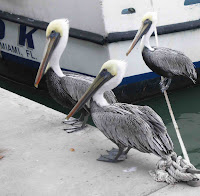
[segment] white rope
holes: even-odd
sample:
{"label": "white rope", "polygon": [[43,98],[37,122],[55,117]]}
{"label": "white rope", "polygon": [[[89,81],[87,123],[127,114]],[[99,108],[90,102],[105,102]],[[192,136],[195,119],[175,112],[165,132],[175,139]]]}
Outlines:
{"label": "white rope", "polygon": [[[157,169],[149,172],[152,177],[157,181],[164,181],[170,184],[173,184],[179,181],[187,181],[189,186],[194,186],[195,182],[195,179],[198,179],[197,175],[192,174],[186,172],[188,168],[196,169],[195,168],[192,164],[191,164],[184,144],[177,124],[175,118],[169,99],[166,90],[164,92],[165,99],[169,110],[169,112],[179,141],[182,151],[184,158],[183,160],[181,156],[177,157],[176,153],[174,151],[171,156],[167,157],[167,159],[163,159],[163,157],[157,164]],[[158,48],[158,39],[157,30],[155,27],[154,33],[155,35],[156,45]],[[154,12],[153,1],[153,0],[151,0],[151,5]],[[163,82],[163,78],[161,75],[161,79]],[[173,161],[171,157],[174,157],[172,158],[176,160],[174,160]]]}
{"label": "white rope", "polygon": [[[162,182],[166,182],[169,184],[174,184],[177,182],[183,181],[184,182],[190,182],[194,180],[199,178],[194,174],[188,173],[187,170],[188,168],[195,169],[195,167],[180,156],[178,158],[175,152],[173,152],[170,156],[165,159],[163,157],[157,164],[157,166],[155,170],[153,171],[149,171],[149,174],[153,177],[155,181]],[[172,156],[174,156],[174,160],[172,160]]]}
{"label": "white rope", "polygon": [[[179,130],[178,125],[176,122],[172,108],[166,91],[165,89],[164,94],[165,98],[169,111],[174,127],[177,135],[177,137],[179,141],[182,151],[184,157],[190,164],[190,160],[188,155],[184,144]],[[161,75],[161,80],[163,80],[163,78]]]}
{"label": "white rope", "polygon": [[[190,160],[188,155],[183,141],[181,135],[177,124],[175,118],[170,102],[166,91],[165,89],[164,94],[165,98],[168,108],[173,124],[177,135],[177,137],[179,141],[182,151],[184,157],[190,164]],[[155,28],[154,33],[155,35],[156,45],[158,48],[158,41],[157,28]],[[163,78],[161,75],[161,79],[163,82]],[[151,3],[153,3],[152,0]]]}

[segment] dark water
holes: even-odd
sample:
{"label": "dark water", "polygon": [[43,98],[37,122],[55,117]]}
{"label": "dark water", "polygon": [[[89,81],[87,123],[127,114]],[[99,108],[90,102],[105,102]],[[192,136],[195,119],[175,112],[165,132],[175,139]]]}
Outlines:
{"label": "dark water", "polygon": [[[196,87],[183,89],[169,94],[169,98],[177,121],[180,131],[191,161],[193,165],[200,169],[200,102],[200,86],[194,86]],[[68,111],[52,100],[46,91],[38,89],[37,90],[33,87],[28,86],[17,83],[6,79],[0,76],[0,87],[8,90],[35,101],[52,108],[59,111],[67,114],[70,111]],[[176,134],[171,121],[166,103],[163,95],[158,96],[145,101],[138,102],[137,105],[147,105],[153,108],[162,118],[167,127],[169,133],[173,141],[177,154],[182,154],[180,146],[177,139]],[[89,123],[93,125],[91,118]]]}
{"label": "dark water", "polygon": [[[36,89],[33,85],[33,87],[19,83],[16,82],[5,78],[1,76],[0,77],[0,87],[5,89],[22,96],[39,103],[56,110],[66,114],[71,110],[67,110],[54,101],[50,96],[46,90],[41,90],[40,88]],[[79,115],[75,115],[76,117]]]}

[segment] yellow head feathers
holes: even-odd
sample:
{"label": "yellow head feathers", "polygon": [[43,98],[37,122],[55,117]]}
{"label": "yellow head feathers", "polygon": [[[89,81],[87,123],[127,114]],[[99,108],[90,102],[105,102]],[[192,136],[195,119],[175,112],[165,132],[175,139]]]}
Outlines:
{"label": "yellow head feathers", "polygon": [[50,35],[52,31],[54,31],[61,34],[59,35],[62,36],[63,36],[63,33],[66,28],[69,29],[69,23],[68,19],[56,19],[58,20],[54,20],[51,22],[49,24],[46,31],[46,37],[50,37],[48,36]]}
{"label": "yellow head feathers", "polygon": [[117,75],[117,69],[116,62],[114,60],[110,60],[105,63],[103,65],[100,71],[104,69],[105,69],[109,72],[112,73],[110,74],[114,76]]}
{"label": "yellow head feathers", "polygon": [[157,13],[155,12],[148,12],[143,16],[142,21],[143,22],[148,19],[153,22],[156,21],[157,21]]}
{"label": "yellow head feathers", "polygon": [[114,76],[115,76],[119,73],[116,72],[118,72],[118,68],[119,64],[125,67],[126,62],[119,60],[108,60],[108,61],[104,63],[100,71],[104,69],[107,69],[108,73],[109,72]]}

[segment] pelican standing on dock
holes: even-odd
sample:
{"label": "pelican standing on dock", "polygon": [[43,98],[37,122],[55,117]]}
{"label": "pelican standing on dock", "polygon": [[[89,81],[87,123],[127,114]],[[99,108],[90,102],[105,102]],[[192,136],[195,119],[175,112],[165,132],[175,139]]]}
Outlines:
{"label": "pelican standing on dock", "polygon": [[[67,44],[69,33],[69,23],[68,19],[58,19],[49,23],[46,32],[47,43],[45,48],[44,55],[39,68],[35,81],[35,87],[37,88],[39,83],[45,73],[46,75],[46,81],[49,93],[54,100],[64,107],[71,109],[82,96],[88,88],[95,78],[83,75],[68,71],[62,72],[59,63],[60,58]],[[81,111],[81,115],[78,121],[83,121],[81,127],[75,126],[67,131],[71,132],[75,131],[80,130],[84,128],[90,114],[90,106],[88,102]],[[110,91],[104,94],[109,103],[115,103],[116,99],[114,93]],[[71,121],[67,120],[66,123],[73,124],[77,123],[76,119]]]}
{"label": "pelican standing on dock", "polygon": [[190,59],[182,53],[178,51],[167,48],[161,47],[151,47],[149,41],[150,37],[155,29],[156,28],[157,20],[157,13],[155,12],[149,12],[144,15],[144,16],[142,20],[142,25],[140,29],[138,31],[127,53],[126,52],[127,57],[131,51],[137,43],[142,36],[141,47],[143,59],[148,67],[154,72],[164,77],[164,80],[160,82],[161,90],[163,92],[168,89],[171,82],[172,77],[177,76],[184,76],[190,78],[194,83],[197,78],[197,74],[194,65]]}
{"label": "pelican standing on dock", "polygon": [[81,109],[88,100],[92,97],[91,106],[90,108],[93,121],[97,127],[104,135],[118,146],[119,150],[113,149],[109,151],[109,155],[103,155],[97,160],[101,161],[112,162],[116,162],[121,161],[126,159],[126,155],[131,148],[133,148],[145,153],[152,153],[158,156],[165,158],[173,152],[173,144],[168,134],[165,126],[161,118],[154,110],[147,106],[140,106],[123,103],[119,103],[109,104],[103,96],[103,93],[114,88],[121,83],[125,73],[127,65],[127,63],[123,61],[115,60],[108,60],[102,67],[98,75],[90,87],[87,91],[68,115],[67,118],[70,118],[77,110]]}

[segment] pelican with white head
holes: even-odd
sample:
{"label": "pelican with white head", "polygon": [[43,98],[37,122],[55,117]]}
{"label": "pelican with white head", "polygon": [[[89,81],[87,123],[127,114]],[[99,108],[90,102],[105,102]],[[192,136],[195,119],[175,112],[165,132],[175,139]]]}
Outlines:
{"label": "pelican with white head", "polygon": [[155,12],[148,12],[143,16],[142,20],[142,24],[136,35],[129,48],[127,53],[125,54],[128,56],[139,40],[142,38],[141,47],[142,51],[144,47],[145,46],[151,50],[151,51],[155,50],[150,46],[149,39],[156,27],[157,23],[157,13]]}
{"label": "pelican with white head", "polygon": [[124,76],[126,70],[127,64],[126,62],[118,60],[110,60],[106,62],[105,62],[101,68],[99,73],[91,85],[79,101],[74,107],[68,115],[67,118],[68,119],[72,116],[84,106],[91,97],[92,97],[95,102],[101,107],[108,106],[109,104],[105,98],[103,97],[104,92],[109,91],[114,88],[120,84]]}
{"label": "pelican with white head", "polygon": [[[35,87],[37,87],[41,80],[44,74],[46,75],[46,81],[48,90],[52,98],[63,107],[71,109],[85,92],[88,88],[92,82],[94,78],[86,75],[76,73],[69,71],[62,71],[60,67],[59,61],[61,56],[64,51],[68,41],[69,33],[69,21],[66,19],[58,19],[49,23],[46,32],[47,43],[44,52],[43,58],[40,65],[35,81]],[[79,119],[68,120],[62,121],[68,124],[73,125],[82,121],[81,127],[75,126],[65,130],[70,133],[76,131],[80,130],[84,128],[90,114],[90,105],[87,103],[81,111],[81,115]],[[116,102],[116,98],[113,92],[109,91],[111,92],[106,92],[106,98],[110,103]]]}
{"label": "pelican with white head", "polygon": [[168,89],[170,84],[171,84],[172,77],[177,76],[184,76],[190,78],[194,83],[197,78],[197,74],[194,65],[190,59],[181,52],[168,48],[160,47],[153,47],[151,46],[149,41],[150,37],[155,30],[156,32],[157,17],[157,13],[155,12],[148,12],[143,16],[142,20],[142,24],[131,44],[126,54],[128,56],[139,40],[142,38],[141,45],[143,59],[148,67],[154,72],[164,77],[164,80],[160,82],[161,91],[163,92]]}
{"label": "pelican with white head", "polygon": [[165,157],[169,156],[173,150],[173,144],[168,134],[165,126],[162,120],[158,114],[149,107],[145,106],[138,106],[125,103],[118,103],[110,104],[104,99],[102,95],[106,90],[110,90],[118,86],[121,82],[124,76],[127,67],[127,63],[123,61],[115,60],[110,60],[104,63],[98,75],[89,88],[67,116],[68,119],[84,106],[92,96],[91,106],[90,108],[93,121],[98,129],[107,137],[117,145],[120,148],[109,151],[109,155],[103,155],[97,160],[101,161],[112,162],[117,162],[122,161],[126,159],[126,155],[131,148],[134,148],[142,152],[149,153],[153,153],[158,156]]}
{"label": "pelican with white head", "polygon": [[65,76],[60,68],[59,61],[62,54],[67,44],[69,33],[69,23],[68,19],[58,19],[49,23],[49,24],[46,31],[46,35],[47,41],[43,57],[35,80],[35,87],[38,87],[38,85],[43,76],[47,71],[47,69],[51,67],[54,71],[59,77],[63,77]]}

